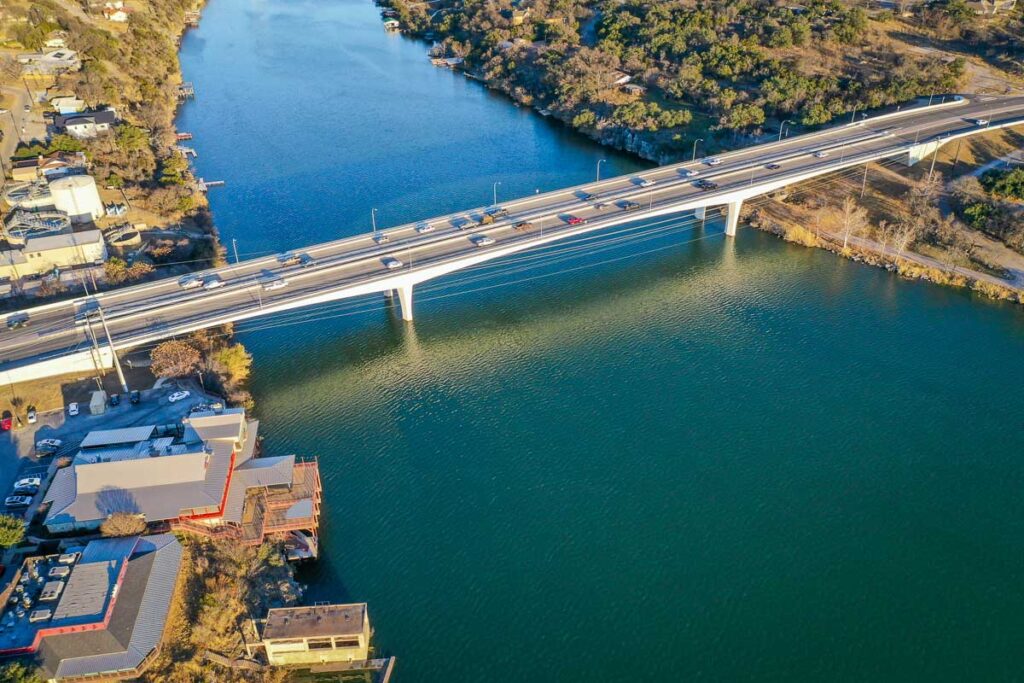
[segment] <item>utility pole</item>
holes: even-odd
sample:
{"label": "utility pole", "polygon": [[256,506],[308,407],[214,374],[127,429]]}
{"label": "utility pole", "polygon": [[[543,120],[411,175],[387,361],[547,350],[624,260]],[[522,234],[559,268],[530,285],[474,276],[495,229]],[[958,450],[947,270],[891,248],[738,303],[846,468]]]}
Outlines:
{"label": "utility pole", "polygon": [[931,180],[935,166],[937,155],[939,149],[939,145],[937,143],[934,151],[928,176],[929,181]]}
{"label": "utility pole", "polygon": [[122,388],[125,394],[129,394],[129,388],[127,384],[118,358],[115,350],[110,332],[105,320],[101,305],[97,302],[97,308],[102,326],[106,335],[112,356],[113,362],[115,368]]}
{"label": "utility pole", "polygon": [[961,147],[964,138],[959,138],[957,146],[953,163],[953,167],[951,173],[955,173],[956,168],[958,163]]}
{"label": "utility pole", "polygon": [[98,346],[95,333],[92,327],[89,315],[87,310],[85,317],[88,338],[91,343],[91,353],[97,373],[95,379],[98,389],[102,391],[102,383],[101,379],[102,374],[101,353]]}
{"label": "utility pole", "polygon": [[866,190],[866,184],[868,172],[868,164],[866,163],[864,167],[864,172],[862,182],[862,186],[860,196],[862,198],[864,197]]}

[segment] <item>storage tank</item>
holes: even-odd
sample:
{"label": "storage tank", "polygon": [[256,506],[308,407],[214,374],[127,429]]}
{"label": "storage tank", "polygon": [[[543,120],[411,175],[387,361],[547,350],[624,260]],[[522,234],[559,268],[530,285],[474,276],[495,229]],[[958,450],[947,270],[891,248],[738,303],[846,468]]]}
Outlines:
{"label": "storage tank", "polygon": [[91,222],[105,215],[105,210],[93,178],[87,175],[72,175],[52,181],[49,186],[55,208],[68,214],[72,222]]}

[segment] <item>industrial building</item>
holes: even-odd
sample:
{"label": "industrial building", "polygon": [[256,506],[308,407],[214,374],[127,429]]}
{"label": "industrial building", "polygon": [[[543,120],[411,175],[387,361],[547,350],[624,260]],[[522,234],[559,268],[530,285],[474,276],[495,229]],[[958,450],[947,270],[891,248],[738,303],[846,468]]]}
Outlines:
{"label": "industrial building", "polygon": [[172,534],[161,534],[152,536],[102,539],[89,542],[80,553],[28,559],[4,595],[7,609],[0,618],[0,656],[32,656],[48,681],[58,682],[118,680],[137,677],[150,664],[159,651],[182,562],[182,548]]}
{"label": "industrial building", "polygon": [[43,502],[49,505],[44,524],[52,534],[95,530],[111,515],[122,512],[139,516],[149,523],[169,524],[172,529],[256,545],[272,535],[289,541],[289,555],[297,558],[315,556],[322,486],[316,461],[299,462],[294,455],[256,458],[258,421],[248,419],[243,408],[196,412],[176,425],[90,432],[70,466],[57,471]]}
{"label": "industrial building", "polygon": [[4,191],[3,199],[12,208],[31,210],[52,208],[67,214],[72,222],[79,223],[91,222],[104,216],[105,210],[94,179],[87,175],[67,175],[48,182],[45,179],[13,184]]}
{"label": "industrial building", "polygon": [[245,644],[249,658],[260,658],[272,666],[318,665],[342,662],[364,662],[368,659],[371,627],[366,603],[351,604],[321,604],[309,606],[270,609],[265,619],[253,625],[258,638],[257,642]]}
{"label": "industrial building", "polygon": [[39,233],[29,236],[22,236],[20,245],[16,248],[12,242],[18,242],[13,234],[6,245],[0,247],[0,279],[11,281],[52,273],[56,269],[61,269],[70,267],[102,264],[107,258],[106,244],[100,229],[88,229],[76,232],[68,231],[56,233]]}

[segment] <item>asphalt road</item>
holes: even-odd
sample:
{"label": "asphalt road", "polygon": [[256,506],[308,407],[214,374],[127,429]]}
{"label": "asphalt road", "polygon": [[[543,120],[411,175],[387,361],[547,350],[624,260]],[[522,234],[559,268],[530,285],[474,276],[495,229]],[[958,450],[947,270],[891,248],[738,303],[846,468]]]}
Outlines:
{"label": "asphalt road", "polygon": [[[248,260],[199,274],[221,279],[225,286],[212,290],[181,288],[177,279],[166,279],[100,294],[96,298],[101,304],[116,346],[123,349],[158,338],[254,315],[327,292],[390,279],[399,274],[424,269],[519,242],[525,247],[541,234],[567,236],[641,218],[644,212],[695,200],[715,205],[714,199],[735,190],[792,176],[835,170],[861,156],[903,150],[908,145],[967,131],[983,132],[976,120],[987,119],[990,125],[1024,116],[1024,97],[1002,98],[988,97],[960,105],[907,111],[897,117],[880,117],[720,155],[718,165],[696,162],[660,167],[635,176],[622,176],[502,203],[509,215],[485,226],[476,226],[484,207],[296,250],[314,261],[314,266],[283,265],[276,256]],[[84,324],[75,315],[96,304],[80,299],[8,315],[27,318],[30,324],[20,329],[0,329],[0,369],[7,369],[89,348]],[[268,292],[261,284],[268,278],[282,278],[288,285]],[[720,185],[716,191],[702,191],[693,182],[706,178]],[[477,247],[470,239],[484,234],[496,242],[490,247]],[[641,203],[641,211],[626,213],[620,206],[627,201]],[[518,221],[529,221],[533,228],[519,232],[512,227]],[[402,265],[393,271],[386,266],[388,259],[398,259]],[[586,219],[587,225],[569,225],[571,216]],[[94,322],[95,333],[103,340],[103,330]],[[699,177],[686,177],[688,171],[698,171]],[[387,243],[377,242],[381,235],[387,235]]]}

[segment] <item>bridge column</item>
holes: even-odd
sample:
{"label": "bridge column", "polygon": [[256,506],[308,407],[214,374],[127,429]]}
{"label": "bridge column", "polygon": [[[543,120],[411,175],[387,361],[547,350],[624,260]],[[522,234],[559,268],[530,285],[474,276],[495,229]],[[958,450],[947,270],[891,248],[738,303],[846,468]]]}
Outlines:
{"label": "bridge column", "polygon": [[406,321],[413,321],[413,285],[410,284],[397,288],[400,304],[402,318]]}
{"label": "bridge column", "polygon": [[695,209],[694,213],[695,219],[703,221],[706,217],[707,207],[700,207]]}
{"label": "bridge column", "polygon": [[726,229],[725,234],[731,237],[735,237],[737,229],[740,213],[742,206],[742,200],[737,200],[728,204],[726,214]]}

